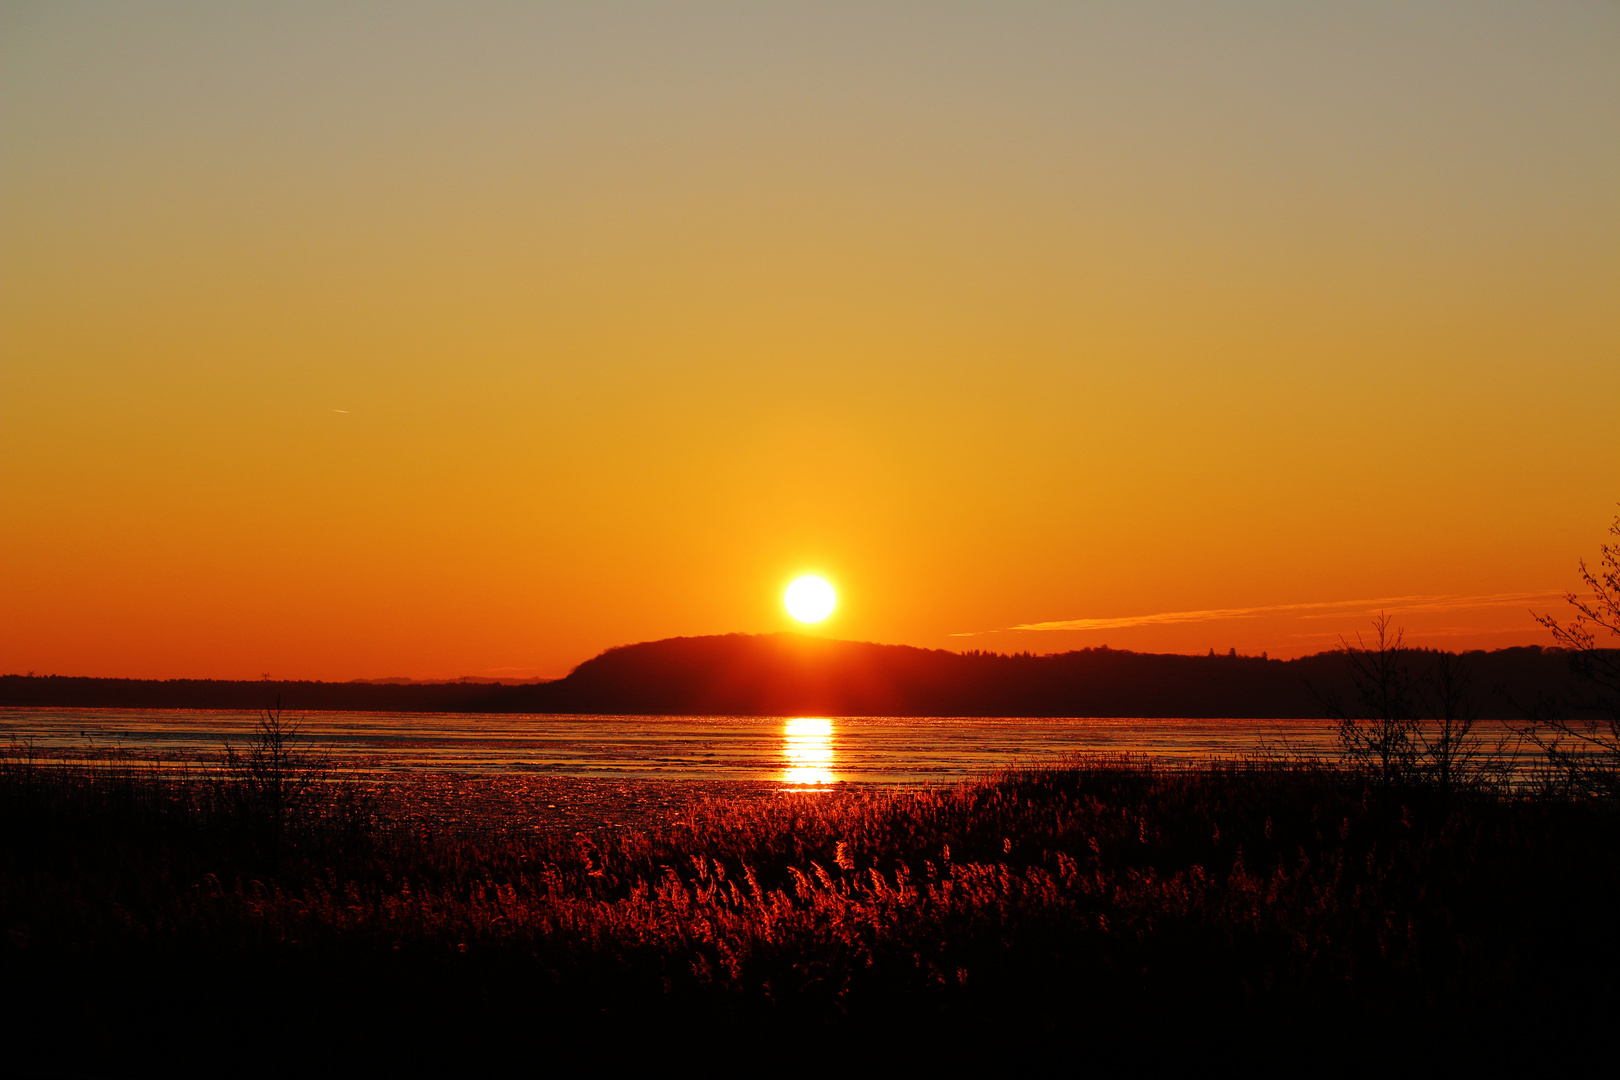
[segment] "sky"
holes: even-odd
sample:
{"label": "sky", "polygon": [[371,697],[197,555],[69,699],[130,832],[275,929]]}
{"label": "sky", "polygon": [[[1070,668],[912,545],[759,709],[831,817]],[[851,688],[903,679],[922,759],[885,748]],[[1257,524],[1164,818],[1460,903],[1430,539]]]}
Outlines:
{"label": "sky", "polygon": [[1560,612],[1620,499],[1620,7],[1612,3],[1032,4],[0,4],[0,672],[169,678],[551,677],[613,645],[672,636],[789,629],[781,590],[804,571],[834,582],[840,607],[817,633],[934,648],[1050,652],[1090,646],[1291,656],[1327,649],[1387,609],[1412,643],[1457,649],[1550,642],[1529,612]]}

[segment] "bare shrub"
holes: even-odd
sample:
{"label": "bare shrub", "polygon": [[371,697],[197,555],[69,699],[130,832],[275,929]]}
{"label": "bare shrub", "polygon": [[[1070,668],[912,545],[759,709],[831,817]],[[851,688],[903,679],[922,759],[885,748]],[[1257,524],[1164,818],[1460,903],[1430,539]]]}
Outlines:
{"label": "bare shrub", "polygon": [[[1374,620],[1371,641],[1358,634],[1354,644],[1341,637],[1340,652],[1354,697],[1348,704],[1331,695],[1316,695],[1337,725],[1341,753],[1346,763],[1369,774],[1381,787],[1428,786],[1447,798],[1463,790],[1481,790],[1503,782],[1502,746],[1488,747],[1474,733],[1479,714],[1466,661],[1451,652],[1408,648],[1402,628],[1393,626],[1390,615],[1381,612]],[[1415,661],[1427,661],[1415,675]]]}
{"label": "bare shrub", "polygon": [[1500,789],[1509,784],[1513,761],[1504,739],[1482,740],[1475,732],[1480,710],[1475,699],[1467,661],[1461,656],[1445,651],[1433,652],[1432,659],[1418,685],[1424,720],[1415,733],[1419,746],[1419,762],[1423,779],[1447,798],[1461,792]]}
{"label": "bare shrub", "polygon": [[1557,645],[1569,651],[1572,670],[1581,678],[1584,689],[1567,700],[1543,701],[1527,711],[1530,717],[1522,732],[1545,755],[1555,783],[1576,796],[1620,799],[1620,519],[1618,515],[1608,530],[1616,541],[1601,545],[1598,569],[1591,569],[1584,559],[1578,565],[1589,595],[1566,594],[1575,617],[1566,623],[1549,614],[1534,615],[1551,633]]}
{"label": "bare shrub", "polygon": [[1374,638],[1370,644],[1358,633],[1354,645],[1341,637],[1340,651],[1355,699],[1348,705],[1331,696],[1320,699],[1336,723],[1341,750],[1347,762],[1368,772],[1381,786],[1394,786],[1412,780],[1417,773],[1419,746],[1416,736],[1418,724],[1415,713],[1416,686],[1409,667],[1403,629],[1392,626],[1389,614],[1381,612],[1373,621]]}
{"label": "bare shrub", "polygon": [[306,745],[298,719],[284,717],[279,700],[273,708],[261,712],[251,741],[241,751],[227,742],[215,786],[216,799],[242,823],[263,830],[276,838],[284,837],[290,829],[316,817],[330,795],[331,764],[328,756]]}

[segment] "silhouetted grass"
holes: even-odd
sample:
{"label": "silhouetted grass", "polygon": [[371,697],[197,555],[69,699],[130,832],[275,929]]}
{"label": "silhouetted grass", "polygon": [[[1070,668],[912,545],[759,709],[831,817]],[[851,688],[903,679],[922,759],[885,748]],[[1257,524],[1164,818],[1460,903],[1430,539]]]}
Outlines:
{"label": "silhouetted grass", "polygon": [[211,773],[167,774],[113,762],[88,769],[14,761],[0,767],[0,921],[12,1058],[50,1065],[213,1072],[494,1060],[539,1072],[582,1053],[604,1065],[642,1056],[799,1071],[875,1047],[915,1060],[983,1053],[1085,1062],[1142,1061],[1180,1050],[1201,1057],[1276,1055],[1309,1045],[1316,1068],[1412,1065],[1412,1046],[1440,1056],[1570,1047],[1613,1012],[1620,872],[1615,811],[1604,804],[1537,798],[1399,796],[1327,765],[1247,763],[1171,773],[1128,761],[1021,770],[961,787],[895,792],[854,791],[691,802],[680,821],[643,831],[557,837],[515,820],[452,830],[396,826],[391,794],[353,790],[312,801],[272,834]]}

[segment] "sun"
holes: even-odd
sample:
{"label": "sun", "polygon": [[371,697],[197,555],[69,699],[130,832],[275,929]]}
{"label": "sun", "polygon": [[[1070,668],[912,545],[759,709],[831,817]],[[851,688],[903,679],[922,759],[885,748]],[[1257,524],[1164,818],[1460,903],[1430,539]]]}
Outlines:
{"label": "sun", "polygon": [[796,579],[788,586],[784,595],[784,604],[789,614],[796,620],[806,623],[817,623],[827,618],[836,606],[837,598],[832,585],[821,576],[807,575]]}

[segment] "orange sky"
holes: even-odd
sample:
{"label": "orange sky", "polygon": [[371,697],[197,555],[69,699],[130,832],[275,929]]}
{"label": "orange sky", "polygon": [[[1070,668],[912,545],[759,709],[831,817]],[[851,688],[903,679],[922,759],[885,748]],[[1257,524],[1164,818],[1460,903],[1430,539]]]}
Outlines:
{"label": "orange sky", "polygon": [[0,21],[0,671],[164,677],[555,676],[607,646],[664,636],[786,628],[779,592],[798,571],[821,571],[841,589],[832,635],[949,648],[1316,652],[1387,607],[1419,643],[1486,647],[1547,640],[1527,611],[1553,609],[1614,515],[1620,483],[1620,7],[1598,3],[1491,6],[645,6],[4,5]]}

